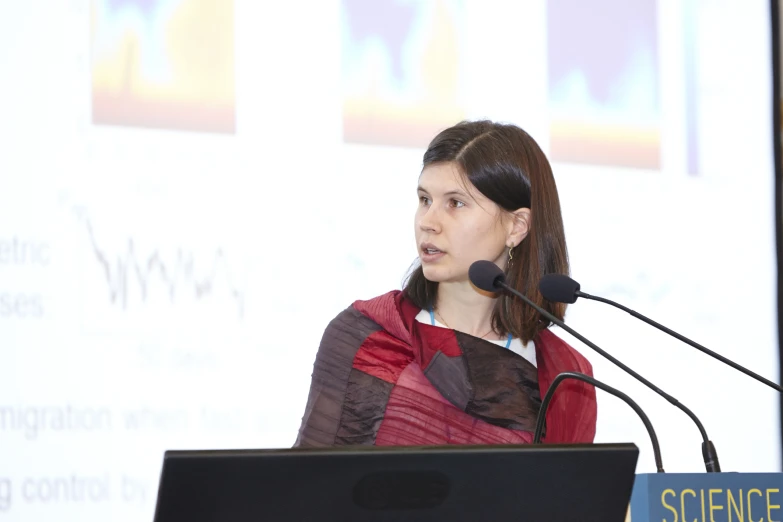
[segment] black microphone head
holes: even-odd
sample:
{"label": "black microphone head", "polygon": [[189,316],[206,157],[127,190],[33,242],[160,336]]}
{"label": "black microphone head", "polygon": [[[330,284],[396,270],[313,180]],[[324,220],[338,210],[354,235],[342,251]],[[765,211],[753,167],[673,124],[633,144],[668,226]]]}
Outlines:
{"label": "black microphone head", "polygon": [[493,262],[485,260],[481,260],[472,263],[469,269],[469,280],[479,289],[489,292],[496,292],[500,290],[498,283],[505,281],[505,275],[501,269]]}
{"label": "black microphone head", "polygon": [[544,298],[550,302],[561,303],[574,303],[578,297],[576,292],[580,290],[580,284],[566,275],[560,274],[547,274],[541,278],[539,285],[539,290]]}

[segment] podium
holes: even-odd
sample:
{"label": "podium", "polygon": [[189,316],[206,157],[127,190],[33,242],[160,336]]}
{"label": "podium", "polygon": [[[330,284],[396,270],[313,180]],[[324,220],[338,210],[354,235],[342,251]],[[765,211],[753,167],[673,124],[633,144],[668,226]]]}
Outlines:
{"label": "podium", "polygon": [[164,457],[154,522],[391,522],[395,521],[418,522],[622,522],[627,514],[639,451],[634,444],[591,444],[587,445],[535,445],[384,447],[362,446],[316,449],[189,451],[167,451]]}
{"label": "podium", "polygon": [[783,473],[724,473],[661,473],[636,475],[630,505],[630,511],[626,521],[637,522],[766,522],[783,521]]}

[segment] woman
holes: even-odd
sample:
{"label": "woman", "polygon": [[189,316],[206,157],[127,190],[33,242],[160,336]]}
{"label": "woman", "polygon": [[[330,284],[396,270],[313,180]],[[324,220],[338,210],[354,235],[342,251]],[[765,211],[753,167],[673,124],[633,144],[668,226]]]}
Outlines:
{"label": "woman", "polygon": [[[568,273],[567,253],[557,191],[549,163],[535,141],[517,126],[480,121],[460,123],[437,134],[425,153],[417,191],[420,202],[415,217],[415,234],[420,262],[401,291],[394,291],[367,301],[357,301],[327,326],[315,361],[310,392],[296,446],[369,445],[514,444],[531,442],[541,399],[556,375],[567,370],[592,375],[592,366],[584,357],[548,330],[549,323],[519,300],[480,291],[469,282],[468,269],[475,260],[493,260],[506,274],[507,282],[562,320],[566,305],[545,302],[536,288],[540,277],[549,273]],[[568,381],[559,387],[547,413],[546,443],[591,443],[595,435],[596,405],[594,388],[580,382]]]}

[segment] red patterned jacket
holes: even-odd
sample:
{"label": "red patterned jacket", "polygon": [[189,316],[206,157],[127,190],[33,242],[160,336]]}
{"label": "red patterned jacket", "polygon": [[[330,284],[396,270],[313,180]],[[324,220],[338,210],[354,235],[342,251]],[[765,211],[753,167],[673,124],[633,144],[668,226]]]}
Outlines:
{"label": "red patterned jacket", "polygon": [[[295,446],[374,445],[515,444],[531,443],[541,399],[555,377],[561,372],[573,371],[592,375],[592,366],[582,355],[548,330],[542,330],[535,339],[537,367],[518,354],[482,339],[456,331],[418,322],[414,319],[420,310],[398,290],[367,301],[358,301],[334,318],[325,331],[315,361],[310,392],[298,437]],[[545,443],[591,443],[595,435],[596,401],[594,387],[570,379],[560,385],[551,402],[547,415]]]}

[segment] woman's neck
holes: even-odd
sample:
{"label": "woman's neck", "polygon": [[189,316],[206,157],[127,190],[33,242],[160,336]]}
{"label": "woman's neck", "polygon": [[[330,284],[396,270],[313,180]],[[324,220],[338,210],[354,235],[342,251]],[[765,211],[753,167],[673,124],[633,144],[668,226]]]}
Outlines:
{"label": "woman's neck", "polygon": [[498,335],[492,328],[492,315],[497,298],[481,294],[468,283],[440,283],[438,287],[437,300],[435,309],[438,319],[450,328],[478,337],[482,337],[486,339],[499,339]]}

